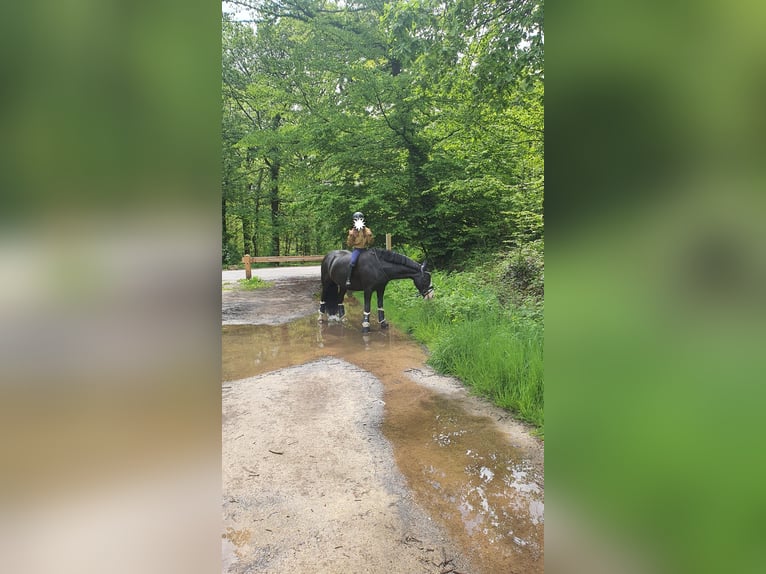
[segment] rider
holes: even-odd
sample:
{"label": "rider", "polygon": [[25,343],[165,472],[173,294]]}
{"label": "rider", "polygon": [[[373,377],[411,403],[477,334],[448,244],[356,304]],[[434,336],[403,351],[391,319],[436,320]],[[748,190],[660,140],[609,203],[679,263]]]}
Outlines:
{"label": "rider", "polygon": [[351,259],[346,281],[346,288],[350,287],[351,283],[351,274],[359,256],[360,252],[370,246],[374,240],[374,236],[371,230],[365,226],[364,215],[360,212],[355,212],[352,217],[354,222],[353,227],[349,230],[347,240],[347,245],[354,250],[351,255]]}

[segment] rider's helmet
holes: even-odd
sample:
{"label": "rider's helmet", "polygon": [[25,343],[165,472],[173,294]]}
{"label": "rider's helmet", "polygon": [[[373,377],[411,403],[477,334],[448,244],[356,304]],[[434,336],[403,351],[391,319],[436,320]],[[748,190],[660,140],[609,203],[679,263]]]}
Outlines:
{"label": "rider's helmet", "polygon": [[355,232],[360,232],[365,228],[364,216],[362,212],[357,211],[353,215],[353,228]]}

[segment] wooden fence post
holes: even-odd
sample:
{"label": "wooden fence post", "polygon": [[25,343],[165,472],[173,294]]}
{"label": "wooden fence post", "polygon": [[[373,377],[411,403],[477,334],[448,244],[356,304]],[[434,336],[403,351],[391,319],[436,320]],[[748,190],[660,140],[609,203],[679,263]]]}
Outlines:
{"label": "wooden fence post", "polygon": [[249,254],[245,254],[244,258],[243,256],[243,261],[245,264],[246,279],[250,280],[252,275],[251,272],[251,263],[250,256]]}
{"label": "wooden fence post", "polygon": [[390,251],[392,247],[392,235],[389,233],[387,233],[386,236],[386,249]]}

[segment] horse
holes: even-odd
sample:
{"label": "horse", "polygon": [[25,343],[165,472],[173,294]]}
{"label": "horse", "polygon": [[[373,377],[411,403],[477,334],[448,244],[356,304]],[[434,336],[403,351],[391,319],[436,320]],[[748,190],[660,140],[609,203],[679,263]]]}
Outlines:
{"label": "horse", "polygon": [[321,315],[328,314],[342,319],[345,314],[344,299],[347,290],[364,291],[364,313],[361,332],[366,333],[370,331],[369,317],[373,290],[377,293],[378,319],[381,329],[388,328],[383,307],[383,298],[386,285],[392,280],[411,278],[422,297],[429,299],[433,298],[434,288],[431,281],[431,274],[427,271],[425,261],[421,264],[401,254],[391,251],[374,248],[361,251],[351,277],[351,285],[348,289],[345,284],[350,261],[351,252],[346,250],[333,250],[324,257],[321,266],[322,293],[319,311]]}

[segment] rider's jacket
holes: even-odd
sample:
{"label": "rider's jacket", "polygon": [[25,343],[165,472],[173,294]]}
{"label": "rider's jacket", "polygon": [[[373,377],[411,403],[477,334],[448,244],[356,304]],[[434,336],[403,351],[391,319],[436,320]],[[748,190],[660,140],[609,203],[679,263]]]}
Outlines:
{"label": "rider's jacket", "polygon": [[373,243],[374,237],[372,232],[369,228],[365,227],[360,230],[353,228],[349,230],[347,240],[348,247],[353,248],[364,248],[368,247]]}

